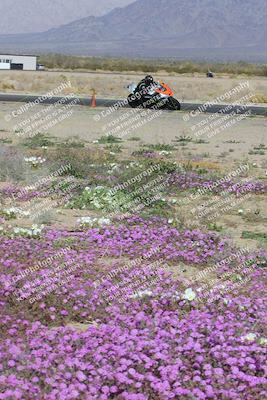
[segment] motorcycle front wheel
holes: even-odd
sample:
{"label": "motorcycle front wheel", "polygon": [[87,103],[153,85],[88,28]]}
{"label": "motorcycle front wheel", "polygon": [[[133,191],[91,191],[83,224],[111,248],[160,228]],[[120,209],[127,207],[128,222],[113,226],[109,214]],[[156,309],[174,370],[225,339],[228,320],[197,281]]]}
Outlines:
{"label": "motorcycle front wheel", "polygon": [[165,105],[165,109],[172,110],[180,110],[181,108],[180,102],[176,99],[173,97],[169,97],[167,100],[166,104]]}

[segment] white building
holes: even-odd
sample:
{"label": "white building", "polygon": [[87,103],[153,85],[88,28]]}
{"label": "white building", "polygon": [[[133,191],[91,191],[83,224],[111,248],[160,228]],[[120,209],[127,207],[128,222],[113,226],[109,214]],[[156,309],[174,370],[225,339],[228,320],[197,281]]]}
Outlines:
{"label": "white building", "polygon": [[36,70],[37,66],[37,56],[29,55],[22,55],[4,54],[0,54],[0,70]]}

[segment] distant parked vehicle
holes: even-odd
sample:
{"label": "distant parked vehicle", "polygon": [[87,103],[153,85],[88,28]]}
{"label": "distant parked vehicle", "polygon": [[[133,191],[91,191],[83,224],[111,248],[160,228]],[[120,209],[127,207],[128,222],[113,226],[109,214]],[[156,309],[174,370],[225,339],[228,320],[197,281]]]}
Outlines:
{"label": "distant parked vehicle", "polygon": [[45,71],[45,66],[42,64],[37,64],[37,70],[41,71]]}

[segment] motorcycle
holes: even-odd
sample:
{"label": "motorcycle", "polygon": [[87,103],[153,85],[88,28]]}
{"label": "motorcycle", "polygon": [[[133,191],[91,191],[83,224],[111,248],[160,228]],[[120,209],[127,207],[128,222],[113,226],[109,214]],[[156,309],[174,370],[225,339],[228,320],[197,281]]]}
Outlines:
{"label": "motorcycle", "polygon": [[181,106],[178,100],[173,97],[174,93],[168,85],[161,81],[147,87],[145,91],[138,91],[138,86],[133,83],[127,86],[130,93],[128,97],[128,104],[133,108],[148,108],[153,109],[176,110],[180,110]]}

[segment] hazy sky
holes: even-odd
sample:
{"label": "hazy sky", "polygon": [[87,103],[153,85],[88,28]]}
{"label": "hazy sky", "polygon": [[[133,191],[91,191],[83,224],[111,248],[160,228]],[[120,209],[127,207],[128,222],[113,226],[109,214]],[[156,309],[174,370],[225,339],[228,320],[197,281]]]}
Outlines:
{"label": "hazy sky", "polygon": [[0,0],[0,34],[11,33],[24,33],[42,31],[73,21],[73,20],[93,15],[97,16],[105,13],[118,6],[124,6],[135,1],[133,0]]}

